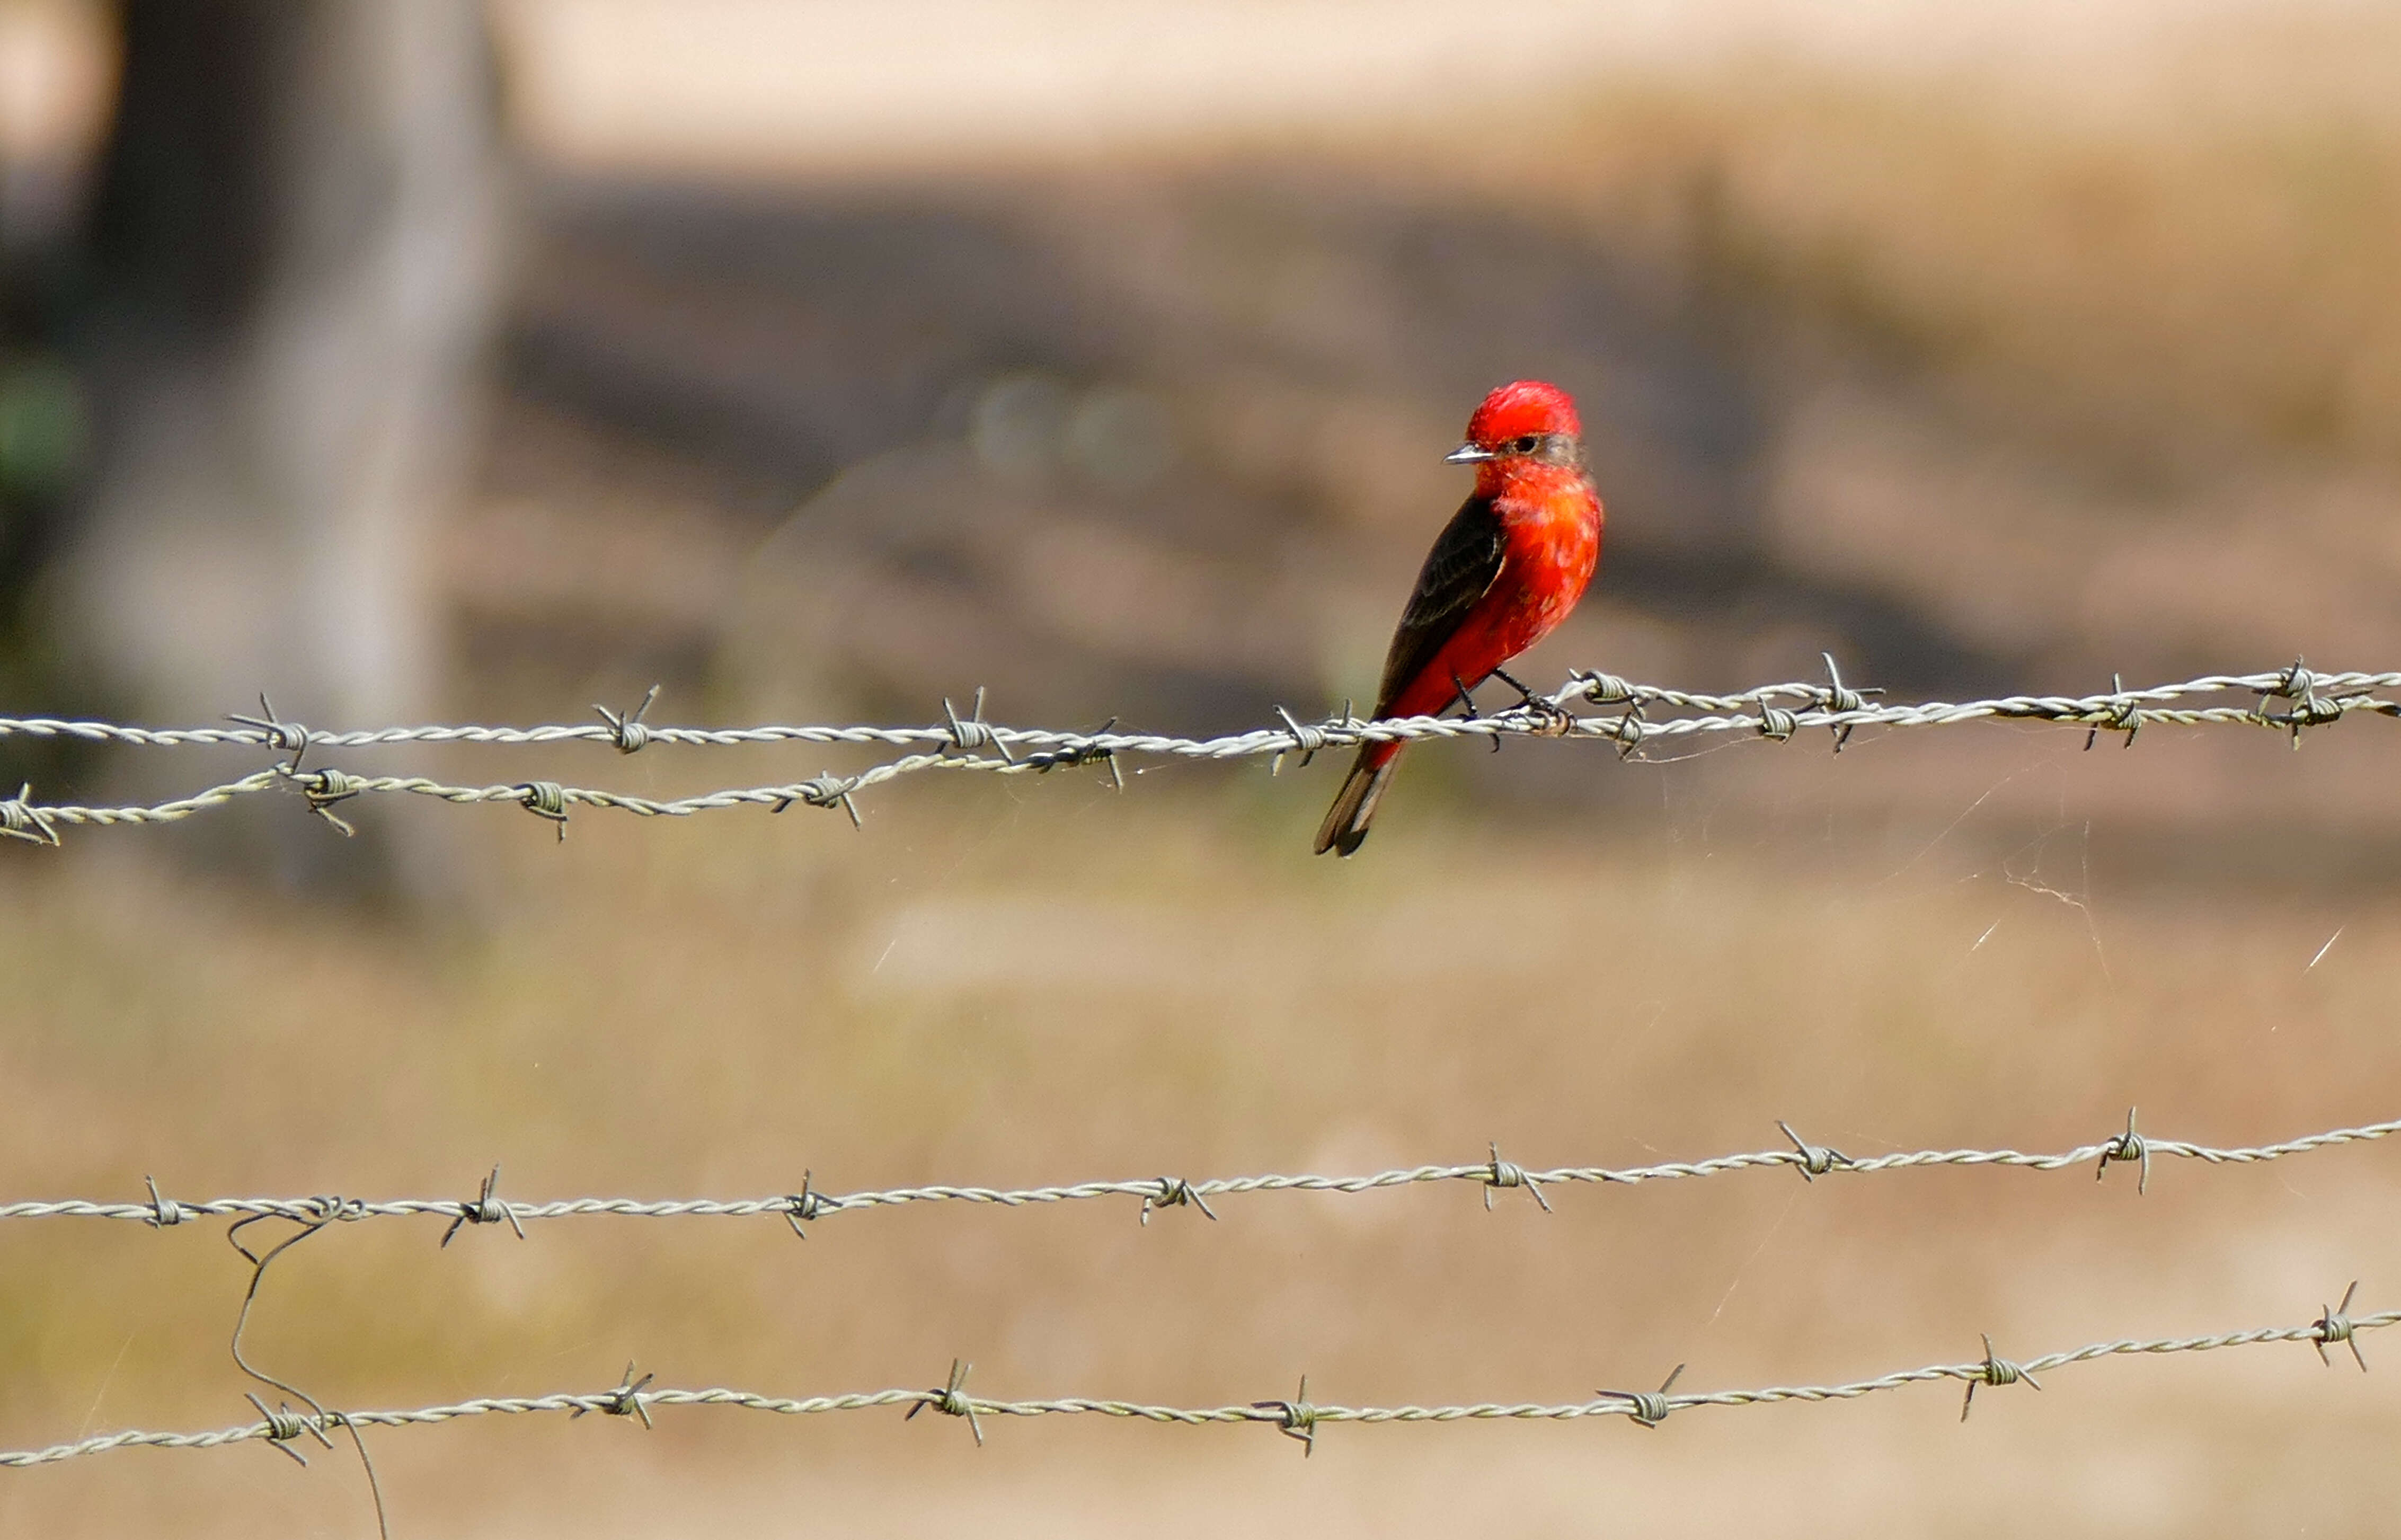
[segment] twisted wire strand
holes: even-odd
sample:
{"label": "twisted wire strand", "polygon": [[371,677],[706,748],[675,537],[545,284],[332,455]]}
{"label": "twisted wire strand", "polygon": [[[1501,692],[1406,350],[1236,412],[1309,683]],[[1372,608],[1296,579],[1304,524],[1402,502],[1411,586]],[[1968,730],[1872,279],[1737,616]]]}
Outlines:
{"label": "twisted wire strand", "polygon": [[[1282,1398],[1217,1407],[1183,1408],[1090,1397],[1016,1401],[989,1399],[961,1390],[956,1368],[950,1387],[790,1398],[724,1388],[649,1390],[631,1383],[600,1393],[485,1398],[414,1409],[340,1412],[350,1423],[383,1427],[427,1425],[476,1416],[555,1412],[635,1415],[667,1407],[725,1407],[786,1415],[807,1415],[906,1406],[967,1418],[1091,1415],[1173,1425],[1266,1423],[1289,1433],[1309,1434],[1318,1424],[1346,1423],[1367,1424],[1480,1421],[1568,1421],[1621,1415],[1655,1423],[1670,1412],[1701,1407],[1726,1408],[1846,1400],[1934,1381],[1998,1385],[2059,1368],[2122,1355],[2167,1355],[2283,1342],[2324,1343],[2401,1324],[2401,1310],[2331,1321],[2197,1337],[2113,1340],[2017,1362],[1996,1359],[1930,1365],[1844,1383],[1635,1396],[1606,1392],[1596,1399],[1555,1404],[1526,1402],[1351,1407]],[[0,1452],[0,1467],[31,1467],[125,1448],[214,1449],[258,1439],[287,1439],[302,1430],[264,1421],[193,1433],[127,1431],[43,1448]]]}
{"label": "twisted wire strand", "polygon": [[[1843,683],[1782,682],[1723,694],[1637,684],[1606,674],[1580,673],[1553,694],[1505,710],[1468,718],[1332,719],[1310,725],[1283,713],[1283,724],[1217,737],[998,726],[975,716],[921,727],[775,724],[729,730],[647,725],[634,713],[606,711],[601,722],[518,728],[448,724],[331,732],[274,719],[237,719],[237,726],[159,729],[55,718],[0,718],[0,736],[64,738],[156,748],[244,747],[292,752],[294,761],[161,804],[117,806],[34,804],[27,790],[0,803],[0,832],[55,845],[55,826],[163,824],[278,788],[304,794],[318,810],[362,794],[418,794],[455,804],[517,802],[554,820],[574,806],[616,810],[646,817],[682,817],[741,806],[839,805],[857,817],[851,793],[903,776],[942,768],[1018,776],[1131,757],[1219,761],[1335,750],[1372,742],[1545,736],[1610,742],[1628,755],[1657,740],[1733,732],[1785,740],[1801,729],[1828,727],[1841,739],[1860,727],[1931,727],[1990,720],[2046,722],[2133,735],[2145,724],[2257,726],[2294,734],[2358,713],[2401,717],[2401,702],[2374,694],[2401,687],[2401,672],[2312,672],[2298,664],[2271,673],[2212,675],[2175,683],[2081,696],[2021,694],[1967,702],[1878,703]],[[798,743],[912,750],[852,775],[660,799],[543,782],[462,787],[415,776],[359,777],[334,770],[300,771],[297,758],[306,751],[405,744],[536,746],[593,741],[631,752],[652,744],[711,747]],[[2252,694],[2253,704],[2182,705],[2189,696]],[[1598,706],[1605,714],[1574,714],[1572,705]]]}
{"label": "twisted wire strand", "polygon": [[1473,1182],[1488,1188],[1581,1183],[1626,1185],[1710,1176],[1745,1170],[1792,1167],[1812,1177],[1943,1166],[1996,1166],[2049,1172],[2149,1158],[2184,1158],[2213,1165],[2254,1164],[2337,1146],[2382,1140],[2401,1132],[2401,1120],[2335,1129],[2261,1146],[2220,1148],[2133,1133],[2127,1132],[2054,1154],[1973,1148],[1923,1149],[1854,1159],[1795,1140],[1796,1147],[1628,1167],[1578,1166],[1531,1170],[1494,1159],[1466,1164],[1423,1164],[1354,1176],[1269,1174],[1190,1180],[1170,1176],[1091,1181],[1019,1189],[933,1184],[839,1194],[814,1190],[740,1200],[597,1197],[542,1202],[505,1201],[494,1196],[370,1201],[336,1197],[235,1197],[199,1201],[108,1202],[78,1199],[0,1203],[0,1220],[70,1217],[128,1220],[161,1228],[201,1217],[276,1217],[306,1222],[430,1216],[471,1223],[511,1223],[603,1215],[635,1217],[778,1217],[814,1221],[839,1213],[936,1202],[1018,1207],[1125,1196],[1161,1207],[1221,1195],[1289,1191],[1353,1194],[1429,1183]]}
{"label": "twisted wire strand", "polygon": [[[1807,703],[1809,709],[1793,714],[1799,726],[1937,725],[1985,717],[2110,725],[2127,707],[2145,708],[2140,720],[2189,725],[2241,722],[2286,729],[2293,716],[2249,707],[2148,709],[2197,694],[2237,694],[2317,702],[2319,708],[2401,715],[2401,704],[2370,697],[2370,692],[2401,688],[2401,672],[2318,672],[2290,667],[2271,672],[2211,675],[2178,682],[2078,696],[2021,694],[1968,702],[1878,703],[1851,699],[1860,693],[1837,683],[1789,681],[1723,694],[1635,683],[1603,674],[1580,673],[1544,699],[1556,708],[1587,704],[1685,712],[1686,720],[1638,722],[1643,736],[1759,728],[1756,708],[1786,699]],[[641,724],[640,743],[721,747],[784,743],[933,748],[960,746],[965,727],[975,740],[1043,750],[1085,745],[1119,752],[1212,758],[1306,751],[1290,725],[1201,739],[1159,735],[1010,727],[972,720],[921,727],[780,725],[714,729]],[[530,747],[579,741],[622,747],[626,734],[612,713],[610,721],[521,727],[439,724],[342,731],[320,730],[294,722],[160,729],[74,719],[0,717],[0,736],[62,737],[147,747],[238,747],[351,749],[406,743]],[[1365,742],[1530,731],[1521,708],[1474,719],[1406,718],[1374,722],[1335,718],[1309,728],[1330,749]],[[1609,736],[1614,722],[1586,718],[1592,735]]]}

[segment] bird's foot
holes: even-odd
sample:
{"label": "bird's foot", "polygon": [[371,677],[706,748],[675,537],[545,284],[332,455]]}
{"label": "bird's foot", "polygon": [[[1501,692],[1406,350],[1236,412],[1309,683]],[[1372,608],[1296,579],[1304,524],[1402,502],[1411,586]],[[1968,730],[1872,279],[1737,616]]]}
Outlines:
{"label": "bird's foot", "polygon": [[1521,699],[1516,709],[1530,717],[1530,731],[1536,736],[1563,736],[1571,732],[1579,719],[1556,702],[1534,692],[1505,671],[1496,668],[1492,675],[1518,692]]}

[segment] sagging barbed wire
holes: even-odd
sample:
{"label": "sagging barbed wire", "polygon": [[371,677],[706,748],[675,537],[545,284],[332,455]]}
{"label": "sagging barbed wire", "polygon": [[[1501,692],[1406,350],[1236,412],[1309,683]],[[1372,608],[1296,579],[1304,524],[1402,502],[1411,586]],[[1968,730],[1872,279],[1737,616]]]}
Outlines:
{"label": "sagging barbed wire", "polygon": [[1304,1192],[1355,1195],[1422,1184],[1469,1182],[1483,1187],[1488,1208],[1492,1193],[1523,1187],[1548,1212],[1546,1188],[1581,1184],[1603,1186],[1698,1178],[1750,1170],[1795,1169],[1805,1180],[1933,1167],[1991,1166],[2049,1173],[2092,1167],[2097,1179],[2119,1162],[2138,1165],[2137,1190],[2146,1190],[2153,1159],[2187,1159],[2213,1166],[2257,1164],[2339,1146],[2379,1141],[2401,1133],[2401,1120],[2336,1129],[2259,1146],[2223,1148],[2141,1134],[2130,1110],[2124,1128],[2097,1142],[2053,1153],[1977,1148],[1921,1149],[1855,1158],[1807,1140],[1779,1122],[1790,1147],[1641,1166],[1529,1168],[1502,1159],[1494,1144],[1487,1161],[1456,1165],[1426,1164],[1355,1176],[1276,1174],[1200,1179],[1162,1176],[1015,1189],[932,1185],[840,1193],[817,1191],[809,1173],[797,1192],[738,1200],[592,1198],[525,1203],[499,1197],[499,1169],[492,1169],[474,1198],[370,1201],[335,1196],[226,1198],[185,1202],[165,1196],[152,1179],[148,1202],[72,1199],[0,1203],[0,1220],[73,1217],[123,1220],[166,1229],[209,1217],[276,1217],[309,1224],[412,1217],[446,1218],[444,1246],[465,1226],[508,1225],[521,1240],[528,1222],[606,1215],[631,1217],[780,1217],[805,1239],[803,1225],[844,1213],[926,1203],[958,1203],[1012,1208],[1115,1198],[1138,1199],[1142,1224],[1164,1207],[1192,1206],[1214,1221],[1210,1198],[1251,1193]]}
{"label": "sagging barbed wire", "polygon": [[1083,1414],[1186,1427],[1263,1423],[1299,1440],[1313,1453],[1316,1431],[1326,1424],[1445,1423],[1475,1421],[1568,1421],[1621,1416],[1650,1429],[1688,1409],[1845,1400],[1933,1382],[1965,1382],[1961,1421],[1971,1411],[1975,1389],[2024,1382],[2039,1390],[2039,1375],[2072,1365],[2127,1355],[2166,1355],[2273,1343],[2308,1342],[2326,1360],[2329,1346],[2347,1346],[2365,1370],[2358,1336],[2401,1323],[2401,1310],[2350,1315],[2356,1282],[2337,1305],[2325,1306],[2312,1323],[2199,1337],[2113,1340],[2016,1361],[1998,1356],[1987,1336],[1983,1358],[1929,1365],[1842,1383],[1674,1393],[1675,1375],[1657,1392],[1599,1391],[1583,1401],[1357,1406],[1311,1402],[1304,1377],[1297,1396],[1209,1407],[1177,1407],[1081,1396],[1030,1400],[986,1398],[966,1389],[969,1365],[956,1360],[942,1386],[792,1398],[724,1388],[651,1388],[652,1375],[635,1379],[631,1365],[618,1385],[602,1391],[527,1397],[493,1397],[407,1410],[290,1412],[221,1429],[191,1433],[125,1431],[34,1450],[0,1451],[0,1467],[30,1467],[126,1448],[216,1449],[261,1439],[282,1445],[336,1425],[350,1429],[434,1424],[476,1416],[557,1412],[638,1418],[649,1426],[655,1409],[719,1406],[793,1416],[906,1407],[909,1416],[926,1409],[967,1421],[981,1446],[985,1420]]}
{"label": "sagging barbed wire", "polygon": [[[450,804],[515,804],[564,830],[574,808],[678,818],[745,806],[839,808],[858,823],[858,793],[900,777],[939,770],[1032,776],[1074,766],[1101,766],[1121,788],[1127,761],[1283,761],[1375,741],[1547,737],[1608,744],[1629,759],[1664,741],[1724,733],[1787,742],[1804,730],[1827,729],[1837,751],[1860,729],[1948,726],[1986,720],[2083,727],[2088,749],[2106,732],[2131,743],[2144,725],[2248,726],[2300,736],[2356,714],[2401,717],[2401,672],[2313,672],[2299,662],[2271,672],[2211,677],[2080,696],[2023,694],[1964,702],[1884,703],[1877,688],[1847,686],[1829,655],[1827,681],[1774,683],[1726,694],[1638,684],[1611,674],[1577,671],[1563,687],[1495,712],[1366,722],[1344,713],[1311,724],[1279,708],[1280,724],[1207,739],[1119,731],[1113,721],[1089,732],[1001,726],[985,718],[982,691],[964,716],[946,700],[943,722],[922,727],[774,725],[722,729],[650,725],[644,719],[657,690],[629,710],[595,707],[599,722],[522,727],[441,725],[332,731],[279,719],[263,699],[261,715],[230,717],[231,726],[158,729],[54,718],[0,718],[0,735],[154,748],[260,748],[286,757],[272,765],[160,804],[111,806],[37,803],[29,785],[0,804],[0,835],[56,846],[65,827],[172,823],[253,795],[285,791],[345,833],[350,827],[335,808],[363,797],[391,794],[429,797]],[[407,744],[532,747],[581,742],[606,744],[627,755],[655,745],[711,747],[806,744],[903,750],[862,770],[674,798],[656,798],[541,780],[460,786],[420,776],[369,776],[311,763],[309,755]]]}

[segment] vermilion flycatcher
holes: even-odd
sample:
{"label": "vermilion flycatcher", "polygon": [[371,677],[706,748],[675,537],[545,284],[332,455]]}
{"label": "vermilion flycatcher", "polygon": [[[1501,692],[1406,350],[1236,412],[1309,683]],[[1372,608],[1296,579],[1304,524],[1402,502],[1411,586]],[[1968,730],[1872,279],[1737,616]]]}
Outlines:
{"label": "vermilion flycatcher", "polygon": [[[1501,667],[1553,630],[1579,602],[1597,567],[1603,509],[1585,471],[1577,412],[1569,394],[1548,383],[1523,379],[1493,390],[1470,419],[1465,443],[1447,460],[1477,466],[1475,489],[1442,532],[1426,559],[1388,652],[1374,717],[1383,719],[1437,714],[1495,673],[1526,694]],[[1313,849],[1348,857],[1362,844],[1404,745],[1398,741],[1365,744],[1318,832]]]}

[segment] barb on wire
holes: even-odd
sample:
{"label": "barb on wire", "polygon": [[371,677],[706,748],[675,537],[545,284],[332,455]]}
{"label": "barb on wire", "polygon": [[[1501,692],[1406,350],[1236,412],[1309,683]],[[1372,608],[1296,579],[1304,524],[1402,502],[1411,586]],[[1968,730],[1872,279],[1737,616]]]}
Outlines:
{"label": "barb on wire", "polygon": [[1794,1146],[1795,1162],[1805,1182],[1812,1182],[1817,1176],[1826,1175],[1838,1167],[1848,1168],[1855,1163],[1841,1151],[1829,1147],[1813,1146],[1803,1140],[1784,1120],[1777,1120],[1777,1126]]}
{"label": "barb on wire", "polygon": [[[1446,1405],[1349,1406],[1310,1402],[1305,1377],[1297,1396],[1207,1407],[1177,1407],[1091,1397],[1009,1401],[971,1395],[965,1388],[967,1366],[957,1360],[944,1386],[791,1398],[725,1388],[652,1390],[650,1375],[635,1381],[630,1365],[621,1384],[602,1392],[525,1397],[492,1397],[418,1409],[336,1413],[351,1427],[431,1425],[475,1416],[597,1412],[648,1417],[652,1409],[725,1406],[793,1417],[903,1406],[964,1417],[981,1439],[981,1419],[1090,1415],[1177,1426],[1256,1423],[1270,1426],[1313,1451],[1316,1433],[1328,1424],[1451,1423],[1475,1421],[1575,1421],[1616,1416],[1653,1428],[1674,1412],[1703,1407],[1730,1408],[1843,1401],[1938,1382],[1996,1386],[2070,1366],[2124,1356],[2164,1356],[2276,1343],[2305,1342],[2323,1348],[2327,1324],[2324,1321],[2199,1337],[2108,1340],[2018,1362],[1998,1358],[1986,1339],[1984,1356],[1973,1361],[1933,1364],[1841,1383],[1673,1393],[1681,1366],[1657,1392],[1602,1391],[1589,1400],[1564,1403],[1493,1402]],[[263,1438],[275,1441],[281,1429],[269,1420],[196,1433],[125,1431],[38,1449],[0,1452],[0,1468],[34,1466],[127,1448],[214,1449]],[[2401,1323],[2401,1310],[2347,1319],[2345,1341]]]}
{"label": "barb on wire", "polygon": [[1968,1380],[1959,1421],[1964,1423],[1971,1411],[1974,1393],[1979,1384],[1996,1387],[2023,1381],[2038,1393],[2042,1387],[2028,1367],[1996,1356],[1989,1334],[1980,1334],[1984,1349],[1984,1356],[1977,1376]]}
{"label": "barb on wire", "polygon": [[824,1200],[813,1189],[813,1172],[804,1169],[803,1188],[798,1193],[789,1195],[784,1201],[784,1215],[795,1235],[804,1241],[807,1237],[803,1226],[804,1221],[815,1220],[825,1209]]}
{"label": "barb on wire", "polygon": [[629,1360],[618,1386],[607,1393],[591,1398],[590,1403],[575,1407],[569,1420],[580,1418],[588,1411],[599,1411],[606,1415],[638,1417],[646,1430],[654,1430],[655,1425],[645,1404],[648,1388],[655,1379],[655,1373],[646,1373],[638,1380],[634,1377],[635,1363]]}
{"label": "barb on wire", "polygon": [[1144,1194],[1138,1221],[1146,1228],[1154,1209],[1187,1205],[1197,1207],[1205,1217],[1214,1222],[1218,1218],[1202,1193],[1196,1190],[1192,1183],[1181,1177],[1162,1176],[1157,1179],[1158,1192]]}
{"label": "barb on wire", "polygon": [[954,1357],[945,1386],[926,1392],[910,1409],[903,1420],[910,1421],[929,1406],[946,1415],[963,1417],[968,1423],[977,1447],[981,1448],[985,1442],[976,1402],[964,1394],[964,1383],[973,1365]]}
{"label": "barb on wire", "polygon": [[1297,1396],[1290,1399],[1271,1399],[1249,1403],[1251,1411],[1274,1414],[1280,1432],[1304,1445],[1304,1459],[1313,1456],[1316,1423],[1320,1415],[1320,1409],[1311,1404],[1308,1396],[1308,1376],[1304,1373],[1300,1378]]}
{"label": "barb on wire", "polygon": [[976,690],[968,718],[961,719],[948,696],[941,702],[953,746],[961,753],[970,753],[987,747],[994,749],[1005,762],[1014,763],[1014,756],[1007,739],[997,735],[985,718],[986,691],[980,685]]}
{"label": "barb on wire", "polygon": [[1490,1159],[1487,1167],[1486,1184],[1483,1199],[1486,1212],[1491,1212],[1494,1189],[1521,1187],[1526,1188],[1545,1214],[1553,1212],[1550,1203],[1542,1190],[1541,1180],[1516,1163],[1504,1161],[1498,1155],[1497,1141],[1489,1144]]}
{"label": "barb on wire", "polygon": [[260,714],[256,717],[232,713],[226,719],[254,731],[265,747],[292,752],[295,764],[313,740],[311,731],[304,725],[285,722],[278,717],[266,692],[260,691],[259,697]]}
{"label": "barb on wire", "polygon": [[1627,1404],[1631,1419],[1639,1427],[1654,1429],[1661,1425],[1674,1409],[1668,1395],[1687,1366],[1680,1363],[1668,1374],[1656,1392],[1632,1392],[1605,1389],[1596,1393],[1600,1396],[1622,1400]]}
{"label": "barb on wire", "polygon": [[[626,712],[596,707],[600,721],[519,728],[446,724],[332,732],[281,720],[262,697],[262,716],[235,716],[232,727],[158,729],[56,718],[0,718],[0,734],[160,748],[208,746],[262,748],[292,756],[285,763],[160,804],[119,806],[33,804],[29,786],[0,804],[0,834],[55,846],[62,826],[147,825],[175,821],[250,795],[296,790],[321,816],[336,803],[364,795],[417,795],[458,805],[513,802],[558,825],[578,806],[675,818],[745,806],[837,805],[858,820],[853,794],[902,776],[940,769],[1014,775],[1103,763],[1119,787],[1126,757],[1210,762],[1311,756],[1372,742],[1552,736],[1612,744],[1626,757],[1660,741],[1721,732],[1786,742],[1804,728],[1827,727],[1838,752],[1859,729],[1950,726],[1978,721],[2044,722],[2086,729],[2088,748],[2103,730],[2133,737],[2146,724],[2262,726],[2292,736],[2358,714],[2401,717],[2401,672],[2314,673],[2299,662],[2271,672],[2213,676],[2131,690],[2115,675],[2109,693],[2082,696],[2020,694],[1964,702],[1886,702],[1875,688],[1847,685],[1829,653],[1826,682],[1792,681],[1721,694],[1639,684],[1604,673],[1577,671],[1563,687],[1497,711],[1364,722],[1349,712],[1310,724],[1278,707],[1274,724],[1208,739],[1118,731],[1115,719],[1090,732],[998,726],[984,719],[981,690],[967,717],[945,700],[942,721],[924,726],[777,725],[720,729],[650,725],[643,717],[658,692]],[[661,799],[538,780],[471,787],[418,777],[300,769],[302,753],[405,745],[542,746],[597,742],[628,753],[656,743],[693,747],[796,744],[891,750],[895,756],[850,775]]]}
{"label": "barb on wire", "polygon": [[2095,1178],[2097,1182],[2106,1176],[2108,1165],[2114,1162],[2131,1162],[2138,1164],[2138,1194],[2147,1192],[2150,1165],[2151,1146],[2147,1140],[2135,1130],[2137,1108],[2130,1107],[2123,1133],[2112,1138],[2102,1148],[2095,1170]]}
{"label": "barb on wire", "polygon": [[161,1194],[154,1177],[145,1174],[144,1180],[151,1197],[151,1216],[147,1221],[155,1228],[162,1229],[182,1223],[187,1217],[181,1206]]}
{"label": "barb on wire", "polygon": [[2107,714],[2089,728],[2084,747],[2087,753],[2093,749],[2102,730],[2123,732],[2122,747],[2131,748],[2141,724],[2141,715],[2134,703],[2126,696],[2121,675],[2112,673],[2111,707]]}
{"label": "barb on wire", "polygon": [[2331,1368],[2332,1361],[2326,1350],[2327,1344],[2337,1342],[2346,1344],[2362,1372],[2366,1372],[2367,1368],[2356,1339],[2356,1325],[2348,1314],[2358,1288],[2358,1281],[2354,1279],[2347,1287],[2339,1305],[2322,1308],[2321,1317],[2315,1325],[2314,1344],[2323,1364]]}
{"label": "barb on wire", "polygon": [[1474,1182],[1489,1206],[1494,1189],[1524,1186],[1547,1213],[1552,1205],[1544,1189],[1567,1184],[1605,1185],[1701,1178],[1756,1169],[1794,1168],[1807,1179],[1932,1167],[1991,1166],[2049,1173],[2130,1160],[2144,1166],[2143,1191],[2153,1158],[2190,1159],[2211,1166],[2257,1164],[2344,1145],[2377,1142],[2401,1133],[2401,1120],[2339,1128],[2260,1146],[2223,1148],[2135,1134],[2131,1112],[2126,1131],[2053,1154],[2004,1148],[1934,1148],[1859,1158],[1803,1142],[1785,1122],[1777,1124],[1793,1147],[1630,1167],[1576,1166],[1533,1170],[1499,1158],[1496,1144],[1486,1162],[1395,1168],[1364,1175],[1269,1174],[1201,1179],[1160,1176],[1017,1189],[930,1185],[837,1193],[816,1190],[807,1172],[800,1193],[732,1200],[597,1197],[534,1202],[502,1200],[496,1195],[497,1166],[476,1199],[433,1198],[376,1201],[257,1197],[169,1202],[151,1186],[151,1201],[35,1200],[0,1203],[0,1220],[65,1217],[120,1219],[158,1227],[207,1217],[275,1217],[304,1222],[327,1216],[326,1204],[338,1203],[341,1219],[434,1216],[460,1224],[507,1222],[522,1235],[525,1222],[599,1215],[651,1218],[780,1217],[799,1233],[803,1223],[839,1214],[912,1204],[952,1203],[1011,1208],[1115,1198],[1139,1199],[1144,1224],[1154,1209],[1190,1205],[1217,1219],[1207,1200],[1224,1195],[1295,1191],[1352,1195],[1430,1183]]}
{"label": "barb on wire", "polygon": [[660,694],[663,686],[654,682],[639,703],[628,710],[616,711],[596,702],[593,708],[609,727],[611,739],[621,753],[629,755],[638,751],[651,741],[651,731],[643,722],[645,714]]}
{"label": "barb on wire", "polygon": [[446,1248],[463,1225],[507,1223],[521,1242],[527,1238],[522,1223],[508,1204],[498,1200],[495,1195],[501,1169],[497,1162],[483,1180],[478,1197],[473,1202],[460,1203],[459,1214],[445,1231],[439,1246]]}
{"label": "barb on wire", "polygon": [[57,829],[60,820],[56,815],[31,803],[32,788],[29,782],[21,784],[17,796],[0,803],[0,833],[13,839],[57,847],[62,844]]}

